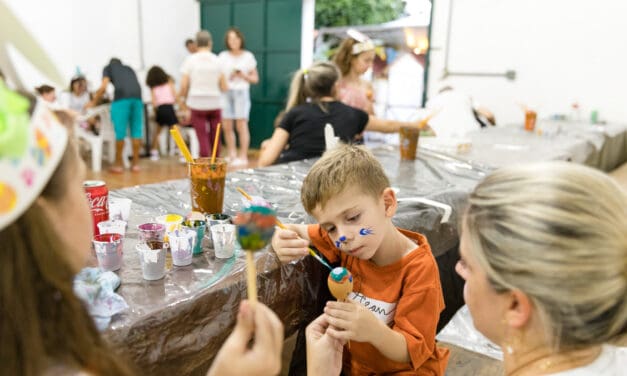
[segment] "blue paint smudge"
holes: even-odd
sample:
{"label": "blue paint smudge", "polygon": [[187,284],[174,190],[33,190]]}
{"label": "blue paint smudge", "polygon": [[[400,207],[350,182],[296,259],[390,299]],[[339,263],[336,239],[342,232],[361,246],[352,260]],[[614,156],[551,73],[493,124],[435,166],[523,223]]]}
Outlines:
{"label": "blue paint smudge", "polygon": [[347,240],[346,236],[341,236],[339,239],[340,242],[345,242]]}
{"label": "blue paint smudge", "polygon": [[338,249],[341,247],[341,242],[339,241],[335,241],[335,244]]}
{"label": "blue paint smudge", "polygon": [[374,233],[372,229],[370,228],[362,228],[359,232],[360,235],[363,236],[372,235]]}

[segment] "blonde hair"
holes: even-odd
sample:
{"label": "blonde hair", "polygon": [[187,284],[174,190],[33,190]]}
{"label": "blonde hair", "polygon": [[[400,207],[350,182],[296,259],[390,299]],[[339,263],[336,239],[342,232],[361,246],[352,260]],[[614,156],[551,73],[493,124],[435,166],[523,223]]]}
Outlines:
{"label": "blonde hair", "polygon": [[561,348],[580,348],[617,339],[627,331],[627,195],[617,184],[604,174],[588,167],[562,162],[550,162],[512,167],[496,171],[479,184],[470,196],[464,222],[470,241],[471,251],[487,274],[488,279],[496,291],[501,292],[517,289],[527,294],[537,307],[551,345],[557,350]]}
{"label": "blonde hair", "polygon": [[309,68],[295,72],[291,81],[288,99],[286,107],[286,112],[290,110],[294,107],[305,103],[309,100],[314,103],[319,103],[320,98],[326,96],[333,96],[335,83],[339,80],[340,74],[337,68],[333,63],[327,62],[319,62],[314,64]]}
{"label": "blonde hair", "polygon": [[305,178],[301,190],[301,200],[305,209],[309,214],[319,204],[322,208],[333,197],[337,195],[350,186],[361,188],[363,192],[375,198],[379,197],[385,188],[389,187],[390,183],[380,163],[365,147],[341,144],[339,146],[324,153],[322,157],[314,164]]}

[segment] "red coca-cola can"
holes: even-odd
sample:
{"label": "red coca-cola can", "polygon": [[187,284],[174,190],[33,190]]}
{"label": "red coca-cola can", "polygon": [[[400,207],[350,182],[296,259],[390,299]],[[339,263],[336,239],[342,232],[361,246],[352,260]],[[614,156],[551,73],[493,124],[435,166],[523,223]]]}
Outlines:
{"label": "red coca-cola can", "polygon": [[109,220],[108,190],[104,181],[89,180],[83,182],[86,196],[88,200],[91,211],[93,224],[93,234],[98,236],[99,232],[97,224],[103,221]]}

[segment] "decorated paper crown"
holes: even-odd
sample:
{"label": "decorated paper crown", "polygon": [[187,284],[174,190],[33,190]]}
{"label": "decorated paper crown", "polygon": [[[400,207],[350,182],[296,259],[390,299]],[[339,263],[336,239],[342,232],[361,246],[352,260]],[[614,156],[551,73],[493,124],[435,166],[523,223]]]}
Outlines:
{"label": "decorated paper crown", "polygon": [[58,165],[66,148],[68,137],[68,133],[65,127],[61,125],[55,115],[42,105],[38,105],[31,119],[28,114],[29,101],[23,97],[9,90],[0,81],[0,231],[12,223],[29,208],[47,184],[52,174]]}
{"label": "decorated paper crown", "polygon": [[361,53],[366,51],[370,51],[375,49],[375,45],[369,37],[362,33],[354,29],[350,29],[346,31],[350,37],[358,42],[353,45],[351,51],[352,55],[357,55]]}

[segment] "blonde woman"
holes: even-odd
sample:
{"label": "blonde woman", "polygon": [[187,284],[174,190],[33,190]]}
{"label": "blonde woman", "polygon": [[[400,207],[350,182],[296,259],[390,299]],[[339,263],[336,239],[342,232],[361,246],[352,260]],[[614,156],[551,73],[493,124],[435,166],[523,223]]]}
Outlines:
{"label": "blonde woman", "polygon": [[560,162],[553,162],[508,168],[495,172],[478,185],[470,196],[469,205],[464,217],[461,241],[461,257],[456,270],[465,280],[464,297],[477,329],[503,349],[505,374],[510,375],[623,375],[627,366],[627,349],[608,344],[625,336],[627,328],[627,195],[609,178],[601,172],[586,167]]}

